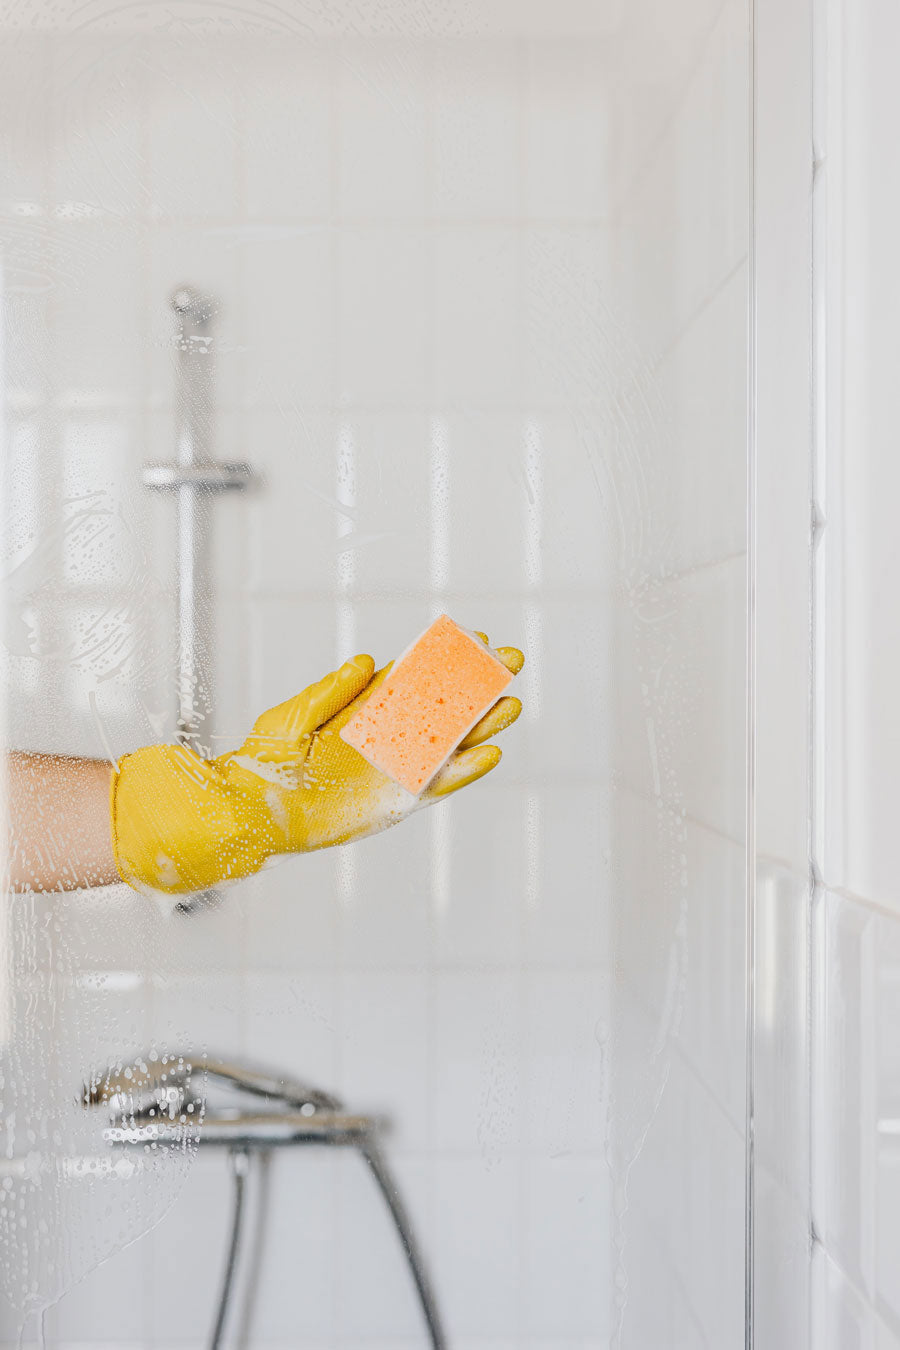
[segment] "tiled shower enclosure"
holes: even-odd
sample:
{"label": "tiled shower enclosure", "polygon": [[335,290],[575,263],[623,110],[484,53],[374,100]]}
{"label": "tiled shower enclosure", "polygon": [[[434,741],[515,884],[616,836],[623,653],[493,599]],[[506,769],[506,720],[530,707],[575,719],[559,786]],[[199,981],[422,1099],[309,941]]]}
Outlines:
{"label": "tiled shower enclosure", "polygon": [[[174,291],[188,285],[210,298],[208,440],[215,459],[251,465],[251,487],[209,503],[206,545],[208,601],[199,619],[212,653],[205,736],[216,753],[240,744],[256,716],[360,650],[389,660],[441,611],[524,651],[523,713],[491,778],[378,838],[283,862],[186,913],[122,887],[7,898],[3,917],[0,1262],[3,1342],[98,1350],[182,1350],[207,1344],[224,1255],[231,1192],[224,1157],[201,1144],[170,1155],[117,1155],[80,1099],[85,1075],[150,1049],[243,1058],[304,1080],[387,1122],[384,1146],[420,1240],[453,1350],[729,1350],[745,1344],[747,1227],[748,566],[748,322],[751,285],[751,14],[748,0],[312,3],[73,0],[33,5],[0,5],[0,261],[6,745],[104,758],[175,735],[176,513],[171,496],[144,487],[142,466],[176,456],[179,362]],[[226,1344],[272,1349],[409,1350],[427,1343],[403,1254],[358,1157],[307,1147],[274,1155],[255,1178],[253,1235]]]}

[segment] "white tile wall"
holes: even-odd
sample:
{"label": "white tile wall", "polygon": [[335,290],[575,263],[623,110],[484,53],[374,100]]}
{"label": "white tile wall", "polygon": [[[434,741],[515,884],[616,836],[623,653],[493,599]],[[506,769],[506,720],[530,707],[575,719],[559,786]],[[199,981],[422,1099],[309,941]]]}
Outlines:
{"label": "white tile wall", "polygon": [[898,217],[898,182],[893,162],[874,174],[897,95],[885,55],[897,39],[897,16],[888,6],[867,3],[832,7],[821,29],[819,53],[824,73],[817,110],[820,153],[829,166],[815,197],[817,227],[829,248],[818,257],[817,298],[827,329],[819,394],[822,409],[815,482],[821,527],[815,582],[815,658],[817,800],[814,863],[823,883],[812,976],[815,995],[813,1181],[817,1226],[813,1312],[823,1345],[893,1346],[900,1328],[897,1313],[895,1135],[897,1064],[894,1012],[898,947],[897,886],[889,842],[894,814],[897,731],[893,678],[898,651],[884,601],[896,582],[897,564],[885,517],[895,471],[893,448],[885,431],[892,415],[892,389],[885,376],[897,353],[892,313],[894,234]]}
{"label": "white tile wall", "polygon": [[627,308],[627,332],[614,349],[593,344],[637,412],[613,476],[617,534],[628,581],[616,599],[612,631],[614,662],[612,885],[616,968],[612,1020],[615,1175],[621,1203],[617,1207],[617,1344],[642,1350],[651,1345],[736,1347],[744,1345],[745,1179],[745,909],[747,489],[746,461],[747,17],[742,4],[695,8],[680,42],[662,26],[656,54],[680,74],[653,94],[651,69],[644,70],[649,96],[633,102],[628,125],[642,153],[619,164],[613,252],[623,271],[611,299]]}
{"label": "white tile wall", "polygon": [[[612,1055],[630,1027],[611,987],[610,912],[633,922],[634,878],[662,865],[673,928],[654,940],[651,991],[673,1000],[680,1041],[640,1039],[636,1074],[665,1084],[655,1142],[632,1168],[634,1188],[655,1177],[648,1218],[628,1225],[623,1346],[738,1344],[742,1152],[736,1117],[737,947],[718,968],[714,952],[734,935],[734,852],[739,849],[743,632],[737,369],[742,368],[746,37],[737,0],[715,22],[703,2],[686,8],[670,62],[655,52],[648,82],[665,90],[663,132],[613,220],[617,138],[644,96],[638,47],[577,37],[375,41],[173,36],[58,41],[51,59],[79,51],[60,113],[73,126],[43,174],[17,167],[16,188],[43,201],[96,198],[114,219],[61,221],[37,269],[68,269],[47,311],[60,364],[45,358],[36,300],[20,384],[27,391],[51,370],[55,403],[41,442],[54,461],[71,413],[59,390],[99,403],[92,437],[114,406],[135,416],[129,436],[104,438],[102,464],[90,468],[79,439],[78,472],[131,484],[141,458],[170,454],[174,368],[168,295],[185,280],[220,298],[215,351],[217,452],[256,463],[265,480],[248,500],[215,505],[219,736],[240,736],[250,719],[357,648],[383,658],[403,646],[438,606],[528,650],[527,718],[508,738],[498,774],[454,804],[341,854],[288,861],[194,918],[138,918],[130,951],[126,917],[81,932],[73,900],[59,915],[73,962],[132,970],[149,988],[143,1035],[242,1053],[341,1092],[353,1108],[383,1112],[396,1122],[387,1147],[427,1250],[453,1341],[463,1350],[585,1350],[609,1343],[611,1248],[607,1159]],[[413,1346],[422,1340],[404,1269],[356,1159],[308,1154],[274,1159],[249,1336],[251,1345]],[[197,1344],[209,1325],[228,1183],[220,1159],[200,1157],[179,1200],[156,1231],[94,1274],[93,1293],[65,1296],[50,1332],[60,1346],[137,1339],[130,1325],[90,1322],[90,1306],[137,1307],[146,1346]],[[694,818],[633,839],[627,874],[610,846],[609,773],[647,790],[647,710],[649,697],[667,806]],[[647,642],[610,646],[610,598],[624,557]],[[695,470],[694,491],[670,500],[663,443]],[[666,442],[643,404],[647,384],[673,417]],[[640,1094],[620,1107],[632,1138],[647,1128]],[[631,933],[623,977],[641,987],[639,934]],[[167,602],[169,542],[148,548]],[[704,570],[660,583],[658,563]],[[166,540],[163,502],[146,524]],[[666,966],[672,941],[694,964]],[[627,515],[636,500],[651,533]]]}
{"label": "white tile wall", "polygon": [[[325,42],[278,44],[259,37],[250,40],[251,59],[241,64],[242,171],[248,218],[265,226],[260,236],[264,247],[266,235],[274,240],[292,238],[274,223],[283,220],[324,220],[333,211],[335,184],[335,101],[333,97],[336,54],[332,44]],[[285,173],[286,162],[298,171]]]}
{"label": "white tile wall", "polygon": [[[449,43],[438,49],[431,74],[436,94],[433,117],[434,157],[431,167],[433,208],[439,215],[457,219],[512,218],[522,215],[520,162],[522,129],[521,87],[524,74],[514,45],[501,39],[479,44],[475,51],[468,43]],[[552,102],[558,104],[560,88],[557,84]]]}
{"label": "white tile wall", "polygon": [[[429,168],[429,141],[428,90],[434,78],[428,47],[420,44],[398,49],[397,42],[375,43],[345,43],[339,48],[335,95],[337,207],[344,219],[407,219],[424,216]],[[483,213],[484,203],[479,203],[479,214]]]}
{"label": "white tile wall", "polygon": [[429,277],[425,230],[404,224],[391,227],[370,225],[349,226],[341,232],[339,247],[339,274],[336,316],[339,332],[339,389],[342,399],[354,403],[417,405],[422,399],[427,370]]}
{"label": "white tile wall", "polygon": [[440,228],[434,239],[435,332],[434,337],[435,392],[441,406],[464,407],[484,405],[516,406],[522,393],[521,370],[521,230],[515,226],[487,224]]}

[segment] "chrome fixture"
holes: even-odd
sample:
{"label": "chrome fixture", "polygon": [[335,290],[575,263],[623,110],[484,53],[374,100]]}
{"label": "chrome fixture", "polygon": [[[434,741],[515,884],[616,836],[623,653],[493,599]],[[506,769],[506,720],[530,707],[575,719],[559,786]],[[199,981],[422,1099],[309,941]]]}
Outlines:
{"label": "chrome fixture", "polygon": [[[368,1168],[388,1208],[413,1279],[433,1350],[447,1350],[434,1294],[406,1210],[378,1142],[385,1123],[371,1117],[346,1113],[339,1100],[329,1093],[249,1065],[186,1053],[136,1057],[131,1063],[97,1074],[83,1088],[82,1101],[85,1108],[106,1109],[109,1120],[101,1135],[110,1147],[181,1149],[194,1145],[224,1148],[228,1153],[233,1183],[232,1219],[221,1288],[208,1350],[220,1350],[239,1262],[245,1211],[245,1193],[254,1154],[263,1160],[275,1148],[311,1145],[355,1148]],[[212,1099],[210,1089],[219,1091],[219,1099]]]}
{"label": "chrome fixture", "polygon": [[[171,303],[178,320],[177,342],[179,351],[176,399],[176,456],[174,461],[144,464],[142,484],[153,489],[177,493],[176,589],[177,630],[176,677],[176,740],[203,754],[210,753],[211,711],[213,704],[211,657],[213,642],[212,608],[207,559],[209,509],[213,494],[246,489],[255,479],[250,464],[217,462],[213,457],[212,345],[215,301],[197,290],[183,285],[174,292]],[[176,909],[185,913],[217,903],[218,893],[213,890],[197,893],[179,902]]]}
{"label": "chrome fixture", "polygon": [[177,492],[177,545],[176,568],[177,606],[177,739],[204,754],[209,748],[209,711],[212,706],[211,668],[212,614],[208,581],[207,552],[209,508],[212,496],[224,491],[242,491],[252,483],[254,475],[249,463],[220,463],[213,458],[212,343],[215,302],[198,291],[184,285],[174,292],[171,303],[178,320],[179,377],[176,398],[176,454],[175,461],[145,464],[141,478],[146,487]]}

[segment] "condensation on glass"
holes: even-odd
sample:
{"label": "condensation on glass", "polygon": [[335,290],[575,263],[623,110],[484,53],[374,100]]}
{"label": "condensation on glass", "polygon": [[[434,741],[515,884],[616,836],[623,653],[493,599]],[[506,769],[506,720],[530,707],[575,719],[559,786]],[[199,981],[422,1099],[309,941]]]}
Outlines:
{"label": "condensation on glass", "polygon": [[[504,761],[487,780],[371,841],[300,857],[179,906],[119,887],[5,897],[0,1015],[0,1282],[4,1342],[43,1323],[49,1344],[205,1341],[213,1322],[231,1194],[224,1152],[204,1148],[204,1094],[165,1147],[115,1148],[104,1089],[127,1114],[125,1083],[155,1080],[165,1057],[255,1065],[385,1125],[381,1146],[418,1238],[450,1344],[741,1345],[744,1263],[744,752],[746,588],[747,0],[441,4],[80,4],[47,8],[6,4],[0,12],[0,205],[5,747],[113,760],[133,747],[182,738],[213,754],[240,745],[256,716],[360,650],[390,660],[439,612],[525,651],[522,719],[503,736]],[[250,1342],[415,1343],[424,1325],[403,1255],[355,1149],[284,1148],[250,1170],[257,1225],[239,1313]]]}

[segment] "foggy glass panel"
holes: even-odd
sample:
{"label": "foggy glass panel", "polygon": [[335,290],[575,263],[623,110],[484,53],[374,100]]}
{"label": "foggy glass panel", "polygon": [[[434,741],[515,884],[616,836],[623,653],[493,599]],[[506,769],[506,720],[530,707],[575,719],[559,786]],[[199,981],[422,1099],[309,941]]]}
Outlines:
{"label": "foggy glass panel", "polygon": [[[4,1344],[43,1323],[48,1345],[207,1342],[217,1314],[239,1163],[222,1139],[222,1063],[241,1068],[244,1089],[227,1109],[363,1118],[370,1133],[247,1152],[245,1232],[227,1326],[248,1343],[427,1344],[425,1308],[366,1148],[375,1145],[406,1215],[450,1345],[741,1345],[744,1241],[743,845],[746,582],[747,3],[429,4],[384,6],[63,5],[27,23],[12,5],[3,14],[2,386],[5,732],[7,749],[114,762],[137,747],[181,741],[207,758],[239,748],[259,715],[363,651],[383,667],[441,613],[524,653],[521,717],[499,737],[503,760],[483,781],[371,838],[294,857],[193,898],[134,891],[126,884],[6,896],[0,1233]],[[152,1147],[146,1128],[166,1098],[175,1128]],[[248,1097],[253,1071],[283,1084]]]}

